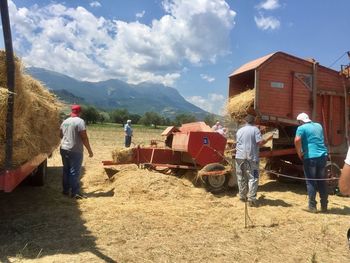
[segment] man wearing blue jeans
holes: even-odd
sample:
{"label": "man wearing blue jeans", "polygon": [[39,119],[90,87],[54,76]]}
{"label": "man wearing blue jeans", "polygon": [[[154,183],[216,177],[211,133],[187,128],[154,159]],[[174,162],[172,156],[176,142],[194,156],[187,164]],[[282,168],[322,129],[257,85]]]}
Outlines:
{"label": "man wearing blue jeans", "polygon": [[74,105],[71,107],[72,111],[70,117],[63,121],[60,128],[61,134],[61,142],[60,153],[62,158],[63,168],[63,178],[62,182],[63,186],[63,195],[69,195],[69,191],[72,198],[80,199],[83,197],[80,191],[80,173],[83,157],[83,146],[85,146],[89,153],[89,157],[93,157],[93,153],[90,146],[88,137],[86,132],[86,128],[84,120],[79,117],[81,112],[81,107],[78,105]]}
{"label": "man wearing blue jeans", "polygon": [[320,124],[312,121],[306,113],[301,113],[296,117],[300,125],[297,129],[294,141],[297,153],[299,157],[303,162],[304,168],[304,174],[306,179],[306,183],[309,201],[308,202],[308,210],[313,213],[317,212],[316,194],[318,190],[320,196],[321,210],[323,212],[327,212],[328,204],[328,199],[327,184],[325,180],[325,170],[328,152],[324,142],[323,128]]}

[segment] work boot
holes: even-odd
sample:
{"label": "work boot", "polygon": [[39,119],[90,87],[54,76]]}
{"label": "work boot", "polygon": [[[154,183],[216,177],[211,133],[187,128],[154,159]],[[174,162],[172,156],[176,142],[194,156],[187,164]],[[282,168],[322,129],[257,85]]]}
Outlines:
{"label": "work boot", "polygon": [[327,206],[321,206],[321,212],[323,213],[327,213],[328,209]]}

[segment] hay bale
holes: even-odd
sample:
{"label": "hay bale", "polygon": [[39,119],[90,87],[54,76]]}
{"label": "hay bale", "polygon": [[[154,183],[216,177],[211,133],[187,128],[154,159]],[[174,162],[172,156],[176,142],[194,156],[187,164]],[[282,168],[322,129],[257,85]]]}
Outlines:
{"label": "hay bale", "polygon": [[241,122],[247,114],[254,114],[254,107],[255,89],[250,89],[237,95],[229,99],[226,108],[228,115],[230,115],[232,119],[236,121],[237,122]]}
{"label": "hay bale", "polygon": [[112,151],[112,158],[115,163],[123,164],[132,163],[133,159],[133,152],[134,154],[133,148],[116,148],[116,149]]}
{"label": "hay bale", "polygon": [[[59,115],[61,106],[57,98],[44,87],[41,83],[30,76],[23,73],[21,61],[15,56],[15,80],[14,103],[14,113],[13,148],[12,165],[15,167],[24,163],[37,155],[42,153],[49,154],[59,145],[60,139],[59,133],[60,121]],[[7,100],[9,93],[7,89],[6,55],[4,51],[0,51],[0,167],[4,166],[5,154],[6,130]]]}

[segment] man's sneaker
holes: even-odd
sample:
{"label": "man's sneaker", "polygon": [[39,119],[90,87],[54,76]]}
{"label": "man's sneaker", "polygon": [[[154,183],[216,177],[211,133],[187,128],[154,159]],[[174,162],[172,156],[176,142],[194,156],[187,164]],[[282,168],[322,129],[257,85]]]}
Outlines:
{"label": "man's sneaker", "polygon": [[241,197],[238,199],[242,202],[246,202],[247,200],[247,198],[245,197]]}
{"label": "man's sneaker", "polygon": [[323,213],[327,213],[328,210],[327,207],[321,207],[321,212]]}
{"label": "man's sneaker", "polygon": [[86,199],[87,197],[85,195],[81,194],[75,194],[73,197],[73,198],[78,199]]}
{"label": "man's sneaker", "polygon": [[307,211],[311,213],[317,213],[317,208],[315,207],[308,207],[308,210]]}

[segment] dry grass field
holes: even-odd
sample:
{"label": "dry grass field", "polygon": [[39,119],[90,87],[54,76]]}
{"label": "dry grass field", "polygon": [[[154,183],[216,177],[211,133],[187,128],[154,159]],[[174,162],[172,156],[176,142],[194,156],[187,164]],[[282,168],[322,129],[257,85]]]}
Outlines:
{"label": "dry grass field", "polygon": [[[195,188],[187,176],[182,178],[139,169],[134,165],[116,166],[117,172],[110,180],[100,161],[111,159],[111,152],[114,148],[123,144],[123,133],[121,127],[105,126],[103,127],[88,127],[88,133],[95,156],[91,158],[85,157],[83,165],[82,187],[88,198],[81,200],[75,200],[61,195],[61,161],[57,150],[49,161],[47,186],[36,188],[25,186],[18,187],[12,194],[0,193],[0,262],[7,262],[250,262],[349,262],[350,255],[345,233],[350,226],[350,213],[349,198],[330,196],[329,214],[311,214],[303,210],[307,205],[305,184],[291,184],[270,180],[262,175],[258,196],[261,207],[245,209],[245,204],[239,201],[234,189],[216,196],[201,188]],[[146,144],[151,139],[161,139],[159,135],[162,130],[146,129],[136,129],[134,141]]]}

